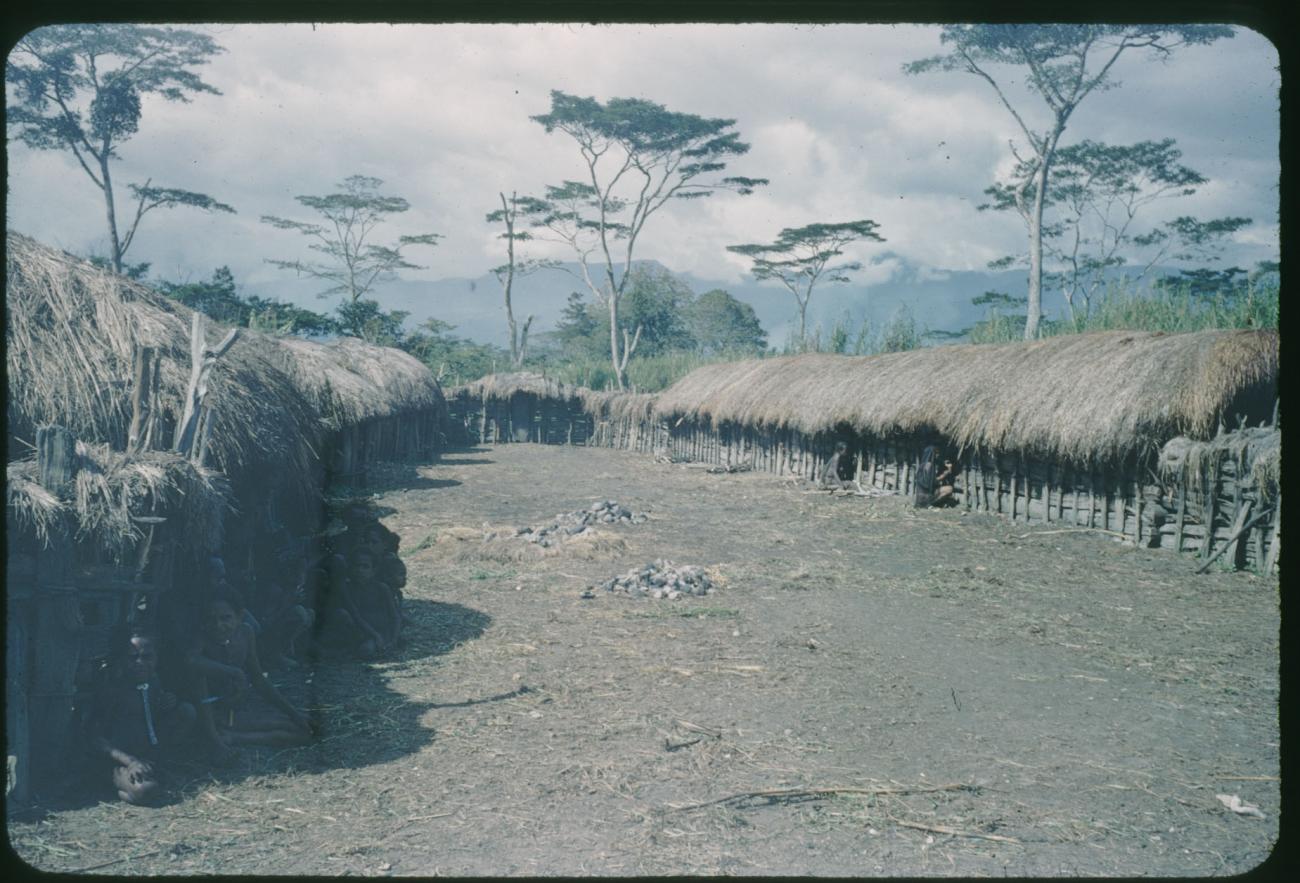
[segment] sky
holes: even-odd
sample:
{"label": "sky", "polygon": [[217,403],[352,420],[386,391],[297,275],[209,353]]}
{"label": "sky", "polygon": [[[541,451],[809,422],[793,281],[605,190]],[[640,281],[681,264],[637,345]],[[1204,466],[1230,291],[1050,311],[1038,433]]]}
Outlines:
{"label": "sky", "polygon": [[[938,26],[741,24],[580,25],[224,24],[200,27],[226,50],[201,69],[202,78],[222,92],[181,104],[146,95],[139,132],[121,146],[114,179],[202,191],[236,208],[236,215],[181,209],[147,215],[126,260],[151,262],[154,278],[192,282],[227,264],[240,283],[263,290],[289,275],[266,260],[310,258],[302,236],[261,223],[263,214],[314,220],[293,197],[332,192],[353,173],[384,179],[383,192],[407,198],[412,208],[389,223],[390,236],[435,232],[445,237],[437,248],[409,252],[424,269],[405,271],[405,279],[476,277],[504,261],[502,245],[483,217],[499,205],[498,192],[532,194],[585,171],[573,142],[528,119],[549,110],[551,89],[601,99],[639,96],[680,112],[731,119],[751,150],[731,163],[726,173],[771,179],[748,198],[728,193],[671,204],[647,223],[637,255],[704,278],[735,282],[746,276],[747,260],[724,249],[729,244],[772,240],[781,229],[820,221],[875,220],[887,242],[858,246],[862,282],[884,282],[905,263],[923,275],[984,268],[988,261],[1025,249],[1024,225],[1015,214],[978,212],[985,187],[1013,164],[1009,141],[1025,146],[1016,125],[987,84],[966,73],[903,74],[903,63],[943,52]],[[1277,52],[1264,36],[1239,28],[1234,39],[1178,50],[1164,63],[1131,51],[1113,69],[1120,86],[1088,97],[1071,119],[1063,144],[1087,138],[1116,144],[1175,137],[1185,163],[1211,180],[1193,196],[1152,206],[1147,218],[1248,216],[1254,223],[1235,234],[1226,261],[1248,267],[1278,255],[1279,83]],[[102,198],[70,154],[8,143],[8,228],[77,254],[108,254]],[[1002,69],[1008,89],[1039,127],[1046,122],[1041,100],[1026,98],[1014,70]],[[562,246],[534,243],[531,256],[569,258]]]}

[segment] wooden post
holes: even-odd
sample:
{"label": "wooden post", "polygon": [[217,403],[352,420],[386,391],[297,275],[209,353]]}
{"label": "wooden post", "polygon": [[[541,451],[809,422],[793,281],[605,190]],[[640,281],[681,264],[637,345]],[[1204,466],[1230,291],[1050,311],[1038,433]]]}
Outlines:
{"label": "wooden post", "polygon": [[1200,550],[1200,557],[1205,558],[1209,555],[1214,536],[1214,524],[1217,516],[1218,476],[1219,464],[1217,458],[1206,472],[1205,490],[1206,500],[1204,515],[1205,531]]}
{"label": "wooden post", "polygon": [[1016,520],[1017,508],[1017,498],[1018,470],[1013,468],[1010,481],[1010,517],[1013,522]]}
{"label": "wooden post", "polygon": [[182,416],[177,424],[173,450],[187,457],[193,452],[199,412],[208,391],[208,379],[211,371],[218,359],[228,351],[239,335],[239,329],[231,329],[216,347],[207,347],[205,337],[206,320],[202,313],[194,312],[191,325],[191,354],[192,370],[185,398]]}
{"label": "wooden post", "polygon": [[1272,516],[1272,526],[1270,534],[1270,541],[1266,559],[1263,568],[1264,575],[1271,576],[1274,572],[1279,557],[1280,547],[1280,529],[1281,511],[1280,490],[1279,496],[1275,504]]}
{"label": "wooden post", "polygon": [[1185,464],[1181,471],[1178,489],[1178,507],[1176,519],[1175,544],[1175,550],[1181,552],[1183,548],[1183,543],[1186,509],[1186,493],[1187,471]]}
{"label": "wooden post", "polygon": [[151,415],[151,407],[154,399],[152,385],[155,375],[154,368],[155,348],[146,346],[137,346],[134,355],[132,401],[132,417],[128,435],[127,450],[134,453],[144,449],[145,438]]}
{"label": "wooden post", "polygon": [[75,448],[76,444],[75,437],[66,429],[60,426],[38,427],[36,435],[39,478],[40,484],[56,496],[62,495],[73,481],[78,467]]}
{"label": "wooden post", "polygon": [[1252,507],[1252,502],[1248,502],[1243,506],[1238,507],[1232,530],[1233,534],[1230,540],[1226,543],[1224,554],[1233,565],[1234,569],[1240,569],[1238,558],[1239,549],[1244,548],[1244,544],[1240,544],[1239,538],[1246,521],[1249,517]]}

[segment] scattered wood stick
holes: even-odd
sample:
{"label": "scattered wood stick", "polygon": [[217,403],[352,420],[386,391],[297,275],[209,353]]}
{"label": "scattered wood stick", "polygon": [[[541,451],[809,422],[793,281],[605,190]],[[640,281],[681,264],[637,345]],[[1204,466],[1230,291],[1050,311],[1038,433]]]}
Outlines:
{"label": "scattered wood stick", "polygon": [[976,786],[956,783],[931,787],[901,787],[868,788],[849,786],[831,786],[810,788],[764,789],[737,793],[713,800],[692,804],[682,805],[668,804],[670,810],[677,811],[686,811],[713,805],[747,799],[762,798],[772,801],[781,799],[822,797],[843,794],[854,794],[875,796],[954,791],[976,790]]}
{"label": "scattered wood stick", "polygon": [[78,874],[114,865],[119,863],[152,856],[161,853],[163,849],[156,849],[147,852],[126,856],[92,865],[65,871],[61,873],[72,874]]}
{"label": "scattered wood stick", "polygon": [[1221,780],[1244,781],[1280,781],[1280,778],[1275,776],[1229,776],[1215,776],[1214,778]]}
{"label": "scattered wood stick", "polygon": [[1033,531],[1021,534],[1015,536],[1022,539],[1037,536],[1041,536],[1053,534],[1071,533],[1077,531],[1089,531],[1098,532],[1122,538],[1128,538],[1128,535],[1122,533],[1101,528],[1079,525],[1079,526],[1061,529]]}
{"label": "scattered wood stick", "polygon": [[[1243,524],[1239,526],[1220,549],[1208,558],[1195,570],[1197,574],[1202,573],[1230,547],[1234,547],[1237,539],[1262,519],[1272,513],[1272,507],[1263,509]],[[1243,511],[1248,511],[1249,504]]]}
{"label": "scattered wood stick", "polygon": [[898,819],[890,817],[892,822],[901,826],[925,831],[953,836],[982,839],[993,841],[1017,844],[1021,842],[1016,838],[1000,835],[960,830],[938,825],[927,825]]}
{"label": "scattered wood stick", "polygon": [[675,719],[675,723],[682,728],[692,731],[701,733],[709,736],[718,737],[721,735],[721,731],[716,729],[707,727],[682,719]]}

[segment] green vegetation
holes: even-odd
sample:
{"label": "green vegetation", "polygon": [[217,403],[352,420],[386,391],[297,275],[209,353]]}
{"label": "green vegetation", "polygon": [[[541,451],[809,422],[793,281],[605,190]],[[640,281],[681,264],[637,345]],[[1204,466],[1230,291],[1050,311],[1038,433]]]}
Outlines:
{"label": "green vegetation", "polygon": [[[1221,328],[1279,328],[1280,278],[1276,264],[1262,264],[1246,279],[1208,290],[1196,284],[1205,277],[1195,273],[1166,278],[1151,289],[1139,288],[1130,283],[1111,283],[1095,300],[1088,313],[1076,315],[1075,320],[1044,321],[1041,330],[1043,336],[1123,329],[1175,333]],[[969,330],[970,341],[976,343],[999,343],[1023,339],[1025,315],[1006,312],[994,307],[987,318]],[[1008,297],[1004,306],[1012,302]]]}

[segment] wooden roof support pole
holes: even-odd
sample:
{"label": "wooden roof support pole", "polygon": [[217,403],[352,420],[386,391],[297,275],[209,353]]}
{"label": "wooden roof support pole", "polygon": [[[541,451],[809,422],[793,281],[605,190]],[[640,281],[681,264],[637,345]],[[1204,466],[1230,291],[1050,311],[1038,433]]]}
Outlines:
{"label": "wooden roof support pole", "polygon": [[157,353],[153,347],[137,345],[134,356],[132,400],[132,417],[128,437],[127,452],[136,453],[145,449],[147,429],[150,420],[153,401],[152,385],[156,375],[153,364]]}
{"label": "wooden roof support pole", "polygon": [[182,417],[177,426],[173,450],[185,456],[189,456],[194,447],[198,418],[208,390],[207,383],[212,368],[218,359],[227,352],[239,335],[239,329],[233,329],[214,347],[207,347],[205,334],[206,320],[202,313],[196,311],[193,315],[191,333],[192,372],[186,394]]}

